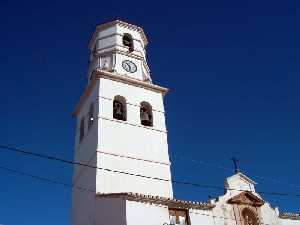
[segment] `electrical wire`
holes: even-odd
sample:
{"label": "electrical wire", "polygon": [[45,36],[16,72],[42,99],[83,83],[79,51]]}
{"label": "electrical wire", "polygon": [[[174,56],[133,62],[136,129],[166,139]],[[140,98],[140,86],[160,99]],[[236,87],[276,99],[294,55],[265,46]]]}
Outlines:
{"label": "electrical wire", "polygon": [[[179,155],[170,154],[170,157],[179,158],[183,159],[187,161],[193,162],[195,164],[202,165],[206,166],[223,170],[228,172],[232,172],[233,170],[229,168],[212,163],[203,161],[202,160],[188,159]],[[243,171],[244,174],[249,176],[258,178],[258,179],[267,181],[272,182],[277,184],[286,185],[293,188],[300,189],[300,185],[284,182],[277,180],[277,179],[259,175],[255,173],[249,172],[250,171],[246,172]],[[101,98],[112,101],[113,99],[107,97],[101,96],[100,96]],[[139,106],[131,103],[127,103],[135,106]],[[152,110],[161,112],[160,111],[154,109]],[[96,101],[92,102],[95,103]]]}
{"label": "electrical wire", "polygon": [[[224,190],[224,187],[213,185],[203,184],[190,182],[186,181],[176,180],[167,179],[156,177],[147,176],[142,174],[137,174],[131,173],[124,171],[115,170],[107,168],[99,167],[86,164],[78,162],[74,162],[69,160],[63,159],[60,158],[33,152],[27,151],[13,147],[2,145],[0,145],[0,149],[4,149],[5,150],[19,153],[37,157],[44,159],[52,160],[73,165],[77,165],[90,168],[103,170],[109,172],[138,177],[155,180],[167,182],[172,182],[170,183],[176,184],[187,185],[196,187],[201,188],[211,189]],[[256,193],[270,195],[284,196],[287,196],[300,197],[300,194],[296,194],[277,192],[272,192],[260,191]],[[238,191],[244,191],[246,190],[227,188],[227,190]]]}
{"label": "electrical wire", "polygon": [[[233,172],[233,170],[227,167],[221,166],[214,163],[211,163],[200,160],[192,159],[187,158],[180,155],[175,155],[173,154],[169,157],[177,159],[176,158],[187,161],[191,162],[196,165],[202,165],[223,170],[227,172]],[[245,172],[243,171],[244,174],[248,176],[255,177],[261,180],[265,180],[271,182],[283,185],[286,185],[293,188],[300,189],[300,185],[295,184],[291,183],[284,182],[277,180],[277,179],[259,175],[255,173],[251,172]]]}
{"label": "electrical wire", "polygon": [[35,175],[27,173],[17,170],[9,168],[4,166],[0,166],[0,169],[3,170],[19,175],[29,177],[38,180],[60,185],[70,188],[74,188],[85,191],[94,192],[96,192],[90,189],[77,186],[66,183],[59,181],[54,180],[40,176]]}
{"label": "electrical wire", "polygon": [[[68,188],[73,189],[79,189],[77,190],[93,193],[97,193],[96,191],[91,189],[79,186],[68,184],[60,181],[54,180],[40,176],[35,175],[17,170],[13,169],[0,165],[0,170],[3,170],[8,172],[13,173],[20,176],[23,176],[38,180],[45,182],[52,183],[52,184],[61,185]],[[243,222],[243,220],[235,218],[231,218],[223,216],[217,216],[213,214],[201,213],[197,211],[191,211],[190,213],[194,214],[201,215],[214,218],[219,218],[225,220],[230,220],[239,221]],[[156,201],[152,199],[152,200],[157,207],[161,207],[159,202],[156,202]],[[270,224],[260,222],[259,224],[270,225]],[[159,199],[156,200],[159,201]]]}

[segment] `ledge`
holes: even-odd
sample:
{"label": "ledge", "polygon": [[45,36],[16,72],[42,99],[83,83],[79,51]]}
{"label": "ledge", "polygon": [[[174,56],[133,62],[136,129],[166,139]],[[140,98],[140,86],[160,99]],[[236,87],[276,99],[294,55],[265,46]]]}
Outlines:
{"label": "ledge", "polygon": [[170,89],[166,88],[156,85],[150,83],[137,79],[132,78],[124,75],[121,75],[99,69],[95,71],[97,76],[100,78],[104,78],[117,81],[135,86],[140,87],[157,92],[161,93],[165,95],[169,90]]}
{"label": "ledge", "polygon": [[74,111],[72,114],[73,116],[77,116],[86,100],[91,93],[93,89],[97,82],[100,78],[107,79],[120,82],[142,88],[160,93],[164,95],[169,91],[169,89],[140,80],[132,78],[129,77],[124,75],[120,75],[110,72],[99,69],[94,71],[95,73],[94,77],[92,79],[89,83],[84,92],[80,98],[79,102],[76,106]]}
{"label": "ledge", "polygon": [[300,220],[300,213],[281,213],[279,217],[282,219],[287,219],[296,220]]}
{"label": "ledge", "polygon": [[173,199],[174,198],[169,198],[157,196],[147,195],[136,193],[128,192],[124,192],[126,193],[111,193],[105,194],[97,193],[96,195],[97,197],[108,198],[121,198],[126,200],[139,202],[152,204],[156,204],[165,205],[171,208],[193,209],[196,209],[209,210],[215,207],[214,205],[207,203],[190,201]]}
{"label": "ledge", "polygon": [[138,31],[140,33],[144,46],[147,46],[148,42],[147,38],[142,28],[138,26],[131,24],[128,23],[120,20],[113,20],[115,21],[111,21],[97,25],[95,30],[88,44],[89,48],[91,48],[93,42],[94,42],[96,34],[101,30],[103,30],[116,25],[119,25],[123,27],[128,28],[132,30]]}

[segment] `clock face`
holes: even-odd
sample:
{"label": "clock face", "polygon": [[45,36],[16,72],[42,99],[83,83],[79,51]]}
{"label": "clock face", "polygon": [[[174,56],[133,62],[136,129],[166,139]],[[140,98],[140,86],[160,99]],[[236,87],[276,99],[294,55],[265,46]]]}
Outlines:
{"label": "clock face", "polygon": [[137,71],[137,67],[133,62],[128,60],[124,60],[122,63],[122,67],[128,72],[133,73]]}

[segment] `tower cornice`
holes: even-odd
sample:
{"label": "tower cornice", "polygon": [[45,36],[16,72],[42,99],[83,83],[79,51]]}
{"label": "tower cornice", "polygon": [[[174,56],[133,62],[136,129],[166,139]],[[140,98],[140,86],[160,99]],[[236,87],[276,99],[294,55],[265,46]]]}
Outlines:
{"label": "tower cornice", "polygon": [[95,30],[89,42],[88,46],[90,49],[96,37],[97,30],[98,31],[99,31],[113,26],[118,24],[119,25],[123,27],[138,31],[141,35],[143,42],[144,46],[147,46],[148,42],[147,38],[142,28],[138,26],[132,24],[119,20],[116,20],[112,21],[104,23],[97,25]]}
{"label": "tower cornice", "polygon": [[94,76],[91,81],[88,85],[83,94],[80,98],[79,102],[76,106],[74,111],[72,115],[77,116],[85,102],[88,97],[96,84],[97,80],[101,79],[102,78],[116,81],[142,88],[160,93],[164,95],[168,93],[170,89],[156,85],[143,81],[136,79],[123,75],[116,74],[112,72],[101,70],[99,69],[94,71]]}

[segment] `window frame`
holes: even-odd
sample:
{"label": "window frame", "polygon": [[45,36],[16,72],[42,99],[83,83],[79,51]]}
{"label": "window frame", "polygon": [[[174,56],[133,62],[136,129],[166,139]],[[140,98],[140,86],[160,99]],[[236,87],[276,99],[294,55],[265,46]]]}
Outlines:
{"label": "window frame", "polygon": [[95,108],[93,103],[91,103],[88,114],[88,130],[90,130],[94,123],[95,117],[94,108]]}
{"label": "window frame", "polygon": [[[113,102],[112,106],[113,110],[113,118],[117,120],[123,121],[127,121],[127,107],[126,98],[120,95],[116,95],[113,100],[112,102]],[[116,118],[115,115],[114,108],[115,102],[119,102],[122,106],[122,108],[123,118],[121,119]]]}
{"label": "window frame", "polygon": [[[170,225],[175,225],[179,224],[180,225],[180,218],[179,220],[180,213],[184,213],[185,217],[185,225],[191,225],[190,220],[189,214],[189,210],[188,209],[176,208],[170,208],[168,209],[169,213]],[[171,211],[174,211],[175,212],[176,222],[176,224],[171,224]],[[178,220],[179,223],[177,223]]]}
{"label": "window frame", "polygon": [[[128,47],[130,52],[133,52],[134,50],[134,40],[131,34],[127,33],[124,33],[122,39],[122,44],[127,47]],[[128,41],[129,43],[130,44],[126,44],[125,41]]]}
{"label": "window frame", "polygon": [[[141,125],[148,127],[153,127],[153,112],[152,105],[149,103],[145,101],[144,101],[140,103],[140,121]],[[150,119],[149,117],[151,124],[149,125],[144,125],[142,122],[142,108],[146,108],[148,112],[148,116],[150,116]]]}

